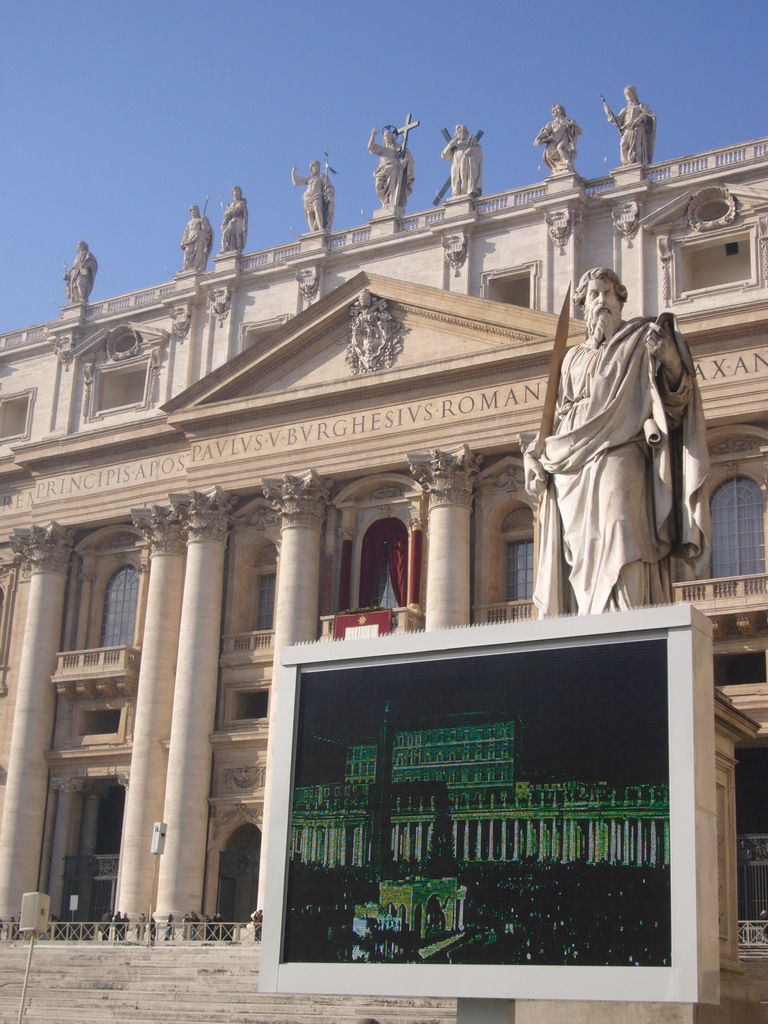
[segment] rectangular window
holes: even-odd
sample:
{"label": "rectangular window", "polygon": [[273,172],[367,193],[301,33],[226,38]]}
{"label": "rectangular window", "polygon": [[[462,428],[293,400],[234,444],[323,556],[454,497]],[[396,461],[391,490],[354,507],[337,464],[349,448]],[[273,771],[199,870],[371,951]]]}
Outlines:
{"label": "rectangular window", "polygon": [[274,614],[276,579],[276,574],[264,574],[259,577],[258,586],[258,599],[256,630],[272,630],[274,626]]}
{"label": "rectangular window", "polygon": [[30,404],[30,395],[26,394],[21,396],[4,399],[0,404],[0,439],[24,436],[27,432],[27,427]]}
{"label": "rectangular window", "polygon": [[268,712],[268,694],[266,690],[244,692],[236,694],[233,719],[237,720],[266,719]]}
{"label": "rectangular window", "polygon": [[487,285],[487,297],[492,301],[515,305],[531,309],[531,285],[530,274],[526,272],[525,274],[518,274],[489,278]]}
{"label": "rectangular window", "polygon": [[682,288],[683,292],[752,280],[751,248],[749,236],[744,235],[726,242],[722,240],[701,245],[685,245],[682,252]]}
{"label": "rectangular window", "polygon": [[145,363],[140,366],[122,369],[116,371],[104,372],[100,374],[98,401],[96,411],[101,412],[132,405],[138,405],[144,402],[147,373],[147,367]]}
{"label": "rectangular window", "polygon": [[511,542],[506,544],[506,601],[530,600],[532,596],[533,584],[533,540],[527,541]]}
{"label": "rectangular window", "polygon": [[80,735],[84,736],[102,734],[100,735],[115,734],[119,731],[121,709],[103,709],[82,711],[80,718]]}

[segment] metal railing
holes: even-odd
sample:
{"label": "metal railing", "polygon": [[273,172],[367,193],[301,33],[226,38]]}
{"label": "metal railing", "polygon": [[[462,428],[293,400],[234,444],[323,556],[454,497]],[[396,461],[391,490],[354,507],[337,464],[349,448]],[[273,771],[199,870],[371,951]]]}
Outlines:
{"label": "metal railing", "polygon": [[[254,939],[254,927],[252,923],[199,921],[201,922],[158,923],[154,929],[154,934],[150,937],[147,922],[52,922],[47,934],[39,938],[44,941],[71,943],[96,942],[112,945],[130,944],[135,945],[157,944],[178,945],[196,943],[232,944],[259,941],[260,931]],[[19,941],[26,942],[26,936],[20,935],[16,923],[5,926],[2,937],[6,942]]]}
{"label": "metal railing", "polygon": [[768,920],[763,919],[738,920],[738,936],[739,954],[741,958],[768,958]]}

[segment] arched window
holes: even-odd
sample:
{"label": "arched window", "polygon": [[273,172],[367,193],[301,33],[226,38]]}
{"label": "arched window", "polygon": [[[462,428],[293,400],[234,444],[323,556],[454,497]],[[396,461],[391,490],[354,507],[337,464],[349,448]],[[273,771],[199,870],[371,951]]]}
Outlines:
{"label": "arched window", "polygon": [[534,555],[533,532],[533,511],[527,507],[517,507],[507,514],[500,526],[500,532],[505,541],[504,580],[505,601],[526,601],[531,599],[533,588],[533,567]]}
{"label": "arched window", "polygon": [[531,600],[533,587],[533,540],[523,540],[519,541],[506,542],[506,601]]}
{"label": "arched window", "polygon": [[359,599],[359,607],[369,607],[375,605],[385,608],[403,607],[407,601],[406,587],[407,569],[408,533],[402,521],[395,517],[375,521],[366,532],[362,542]]}
{"label": "arched window", "polygon": [[106,585],[101,633],[101,647],[124,646],[132,645],[133,639],[138,591],[138,571],[131,566],[122,566],[112,576]]}
{"label": "arched window", "polygon": [[765,572],[764,547],[763,502],[760,486],[749,478],[737,477],[726,481],[714,491],[711,501],[712,535],[712,576],[716,578],[757,574]]}
{"label": "arched window", "polygon": [[275,593],[276,589],[276,572],[263,573],[258,577],[257,600],[256,630],[265,631],[272,630],[274,626]]}

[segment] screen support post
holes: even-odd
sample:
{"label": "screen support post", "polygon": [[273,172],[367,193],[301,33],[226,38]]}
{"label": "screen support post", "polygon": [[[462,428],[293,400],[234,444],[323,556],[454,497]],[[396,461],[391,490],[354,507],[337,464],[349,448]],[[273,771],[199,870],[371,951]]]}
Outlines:
{"label": "screen support post", "polygon": [[515,1024],[515,1010],[516,1004],[515,1000],[491,999],[457,998],[457,1024]]}

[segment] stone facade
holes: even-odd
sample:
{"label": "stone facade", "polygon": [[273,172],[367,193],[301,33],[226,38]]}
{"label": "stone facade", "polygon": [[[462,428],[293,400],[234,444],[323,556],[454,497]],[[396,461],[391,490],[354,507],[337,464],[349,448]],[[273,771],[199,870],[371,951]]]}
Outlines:
{"label": "stone facade", "polygon": [[[0,359],[7,369],[0,398],[0,762],[5,770],[3,834],[0,838],[0,916],[18,915],[23,890],[49,889],[59,915],[77,891],[83,916],[113,905],[134,917],[151,906],[178,917],[191,910],[245,918],[257,900],[255,867],[268,803],[273,666],[284,644],[332,637],[335,613],[360,606],[377,524],[396,519],[366,605],[389,605],[394,630],[528,619],[535,614],[528,596],[536,510],[523,488],[520,437],[539,426],[557,313],[568,285],[591,265],[613,266],[630,291],[626,314],[674,311],[691,347],[704,401],[711,458],[710,497],[726,496],[720,547],[708,579],[677,578],[675,598],[697,604],[715,623],[715,678],[724,696],[718,720],[718,771],[722,794],[721,953],[725,970],[737,971],[734,744],[758,746],[768,731],[768,578],[764,563],[768,364],[768,139],[663,163],[629,164],[594,182],[568,171],[492,196],[454,198],[429,212],[380,216],[359,227],[307,234],[285,246],[258,252],[222,251],[210,271],[181,272],[171,281],[140,292],[67,306],[55,321],[0,336]],[[742,488],[758,504],[748,560],[740,562]],[[169,823],[168,844],[159,864],[147,851],[153,821]],[[403,539],[397,572],[390,555],[395,535]],[[583,337],[582,323],[572,320],[570,338]]]}

